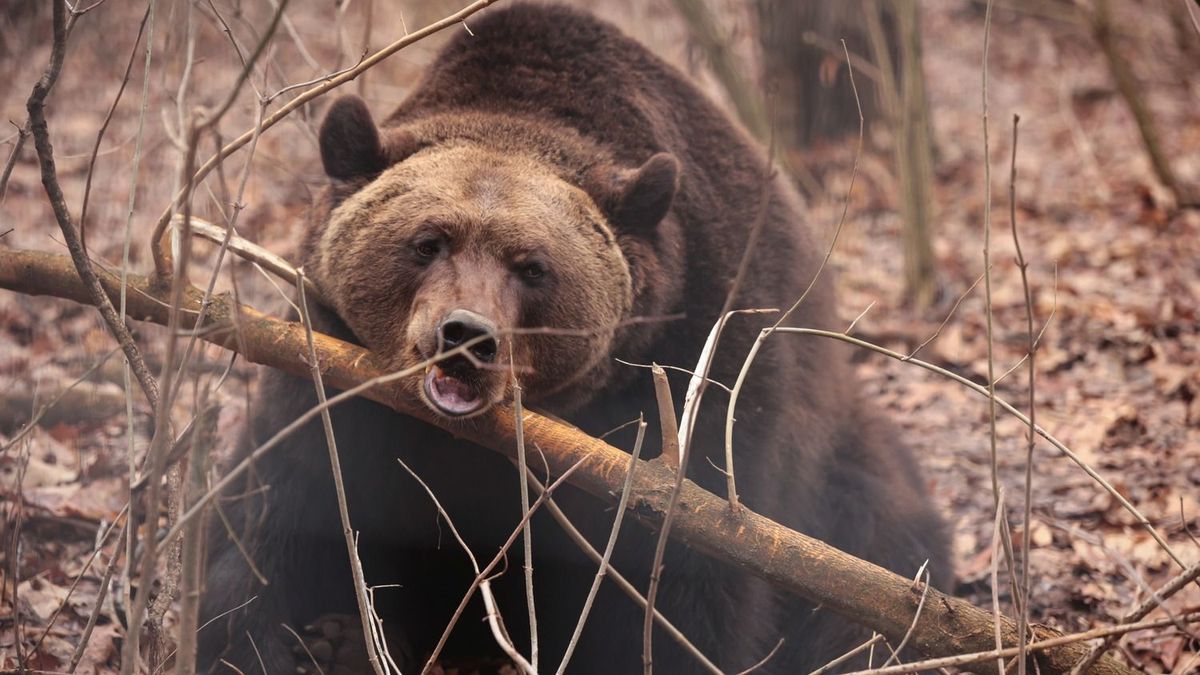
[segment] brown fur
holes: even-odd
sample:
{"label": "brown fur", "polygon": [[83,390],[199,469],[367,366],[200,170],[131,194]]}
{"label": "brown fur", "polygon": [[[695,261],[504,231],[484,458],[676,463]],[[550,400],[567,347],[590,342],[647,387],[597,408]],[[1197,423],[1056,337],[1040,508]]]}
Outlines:
{"label": "brown fur", "polygon": [[[732,281],[758,206],[766,162],[762,151],[678,73],[605,23],[560,6],[515,5],[489,11],[442,51],[417,89],[378,130],[361,103],[347,98],[333,104],[322,133],[322,155],[332,185],[313,212],[304,243],[304,262],[332,306],[317,309],[318,328],[365,345],[403,368],[437,352],[436,325],[449,311],[466,308],[501,327],[501,366],[512,353],[527,400],[597,434],[656,408],[647,374],[613,359],[692,366]],[[908,576],[926,560],[943,586],[950,573],[946,539],[910,455],[858,395],[843,349],[828,341],[777,335],[762,349],[741,396],[734,439],[741,498],[760,513]],[[500,457],[363,400],[334,409],[334,426],[369,583],[403,585],[378,595],[411,668],[426,653],[470,578],[459,551],[439,536],[431,504],[393,459],[399,455],[428,481],[478,554],[499,543],[520,517],[516,474]],[[244,636],[250,632],[271,673],[291,668],[290,638],[277,625],[353,608],[324,443],[315,425],[259,465],[257,478],[271,490],[226,506],[272,584],[259,588],[235,547],[220,537],[214,545],[203,612],[210,618],[258,594],[257,603],[202,633],[202,667],[222,657],[250,673],[258,660]],[[727,671],[746,668],[787,638],[765,672],[792,673],[820,665],[861,633],[829,613],[781,596],[764,583],[674,544],[670,547],[658,606],[704,651]],[[765,230],[736,305],[743,307],[785,307],[809,284],[823,250],[804,224],[801,204],[784,179],[771,182]],[[550,522],[538,515],[533,539],[544,664],[560,655],[595,569]],[[572,665],[572,673],[626,673],[640,669],[640,611],[606,584]],[[722,495],[723,431],[726,396],[711,389],[701,413],[688,475]],[[247,438],[247,447],[273,433],[313,403],[311,384],[269,373],[262,412]],[[734,318],[713,369],[715,379],[731,382],[763,320]],[[641,588],[647,581],[654,536],[631,527],[623,533],[615,564]],[[599,542],[612,518],[597,501],[567,489],[561,499],[577,524]],[[830,327],[835,315],[827,277],[791,320],[798,325]],[[497,583],[508,628],[522,642],[521,582],[515,568]],[[660,673],[694,672],[695,664],[664,635],[655,636],[655,664]],[[458,628],[452,651],[494,649],[475,612]],[[505,395],[505,368],[471,372],[471,381],[493,399]],[[545,272],[535,280],[522,275],[532,260]],[[519,333],[530,328],[558,329],[558,334]],[[685,379],[675,380],[676,401],[682,401]],[[630,321],[676,314],[679,320]]]}

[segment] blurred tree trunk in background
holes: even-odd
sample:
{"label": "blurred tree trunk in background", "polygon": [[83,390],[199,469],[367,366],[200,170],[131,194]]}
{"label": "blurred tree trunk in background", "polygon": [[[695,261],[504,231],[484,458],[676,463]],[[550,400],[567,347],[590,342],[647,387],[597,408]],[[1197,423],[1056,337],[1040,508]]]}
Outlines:
{"label": "blurred tree trunk in background", "polygon": [[919,26],[916,0],[844,0],[836,3],[819,0],[756,0],[765,81],[777,97],[775,120],[785,146],[795,150],[822,139],[857,133],[859,122],[853,89],[845,73],[845,58],[840,41],[844,39],[853,63],[865,122],[883,121],[888,125],[896,156],[895,170],[904,226],[905,276],[907,300],[918,309],[930,306],[936,297],[930,227],[932,223],[932,149],[924,78],[922,69]]}
{"label": "blurred tree trunk in background", "polygon": [[[755,0],[765,82],[777,97],[776,122],[781,141],[790,148],[801,148],[816,140],[858,133],[858,116],[853,91],[845,71],[845,59],[840,41],[843,37],[853,58],[869,54],[869,40],[866,28],[864,0],[846,0],[835,2],[820,0]],[[871,94],[877,76],[855,70],[865,120],[869,122],[879,119],[881,113],[878,97]],[[885,20],[885,31],[894,34],[891,18]]]}
{"label": "blurred tree trunk in background", "polygon": [[935,263],[931,243],[931,228],[933,223],[932,194],[933,181],[931,136],[925,82],[923,74],[917,2],[913,0],[895,0],[896,21],[900,52],[900,120],[895,126],[896,166],[901,192],[901,214],[904,225],[905,278],[907,299],[918,309],[930,308],[936,298]]}

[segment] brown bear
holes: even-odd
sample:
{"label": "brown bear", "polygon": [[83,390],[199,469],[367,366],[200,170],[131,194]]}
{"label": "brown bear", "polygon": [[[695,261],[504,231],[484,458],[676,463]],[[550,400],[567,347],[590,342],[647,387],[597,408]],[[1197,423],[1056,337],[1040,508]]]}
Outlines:
{"label": "brown bear", "polygon": [[[656,404],[648,373],[617,361],[692,366],[731,286],[762,198],[767,158],[756,144],[681,74],[610,25],[579,11],[552,5],[516,4],[488,10],[445,47],[407,100],[378,128],[361,99],[341,98],[330,107],[320,133],[321,156],[330,183],[308,226],[301,256],[325,303],[313,309],[315,328],[369,348],[399,370],[463,345],[467,349],[412,378],[411,389],[453,427],[509,394],[511,377],[520,380],[526,404],[562,417],[590,433],[603,434],[644,413],[654,423]],[[907,576],[928,561],[937,585],[951,574],[946,536],[910,454],[858,395],[845,350],[832,341],[776,334],[762,349],[741,393],[734,436],[740,496],[748,508]],[[474,575],[424,491],[395,460],[399,456],[429,484],[476,555],[488,559],[520,519],[519,478],[506,458],[363,399],[331,410],[364,574],[389,632],[389,650],[406,673],[419,671]],[[200,633],[200,668],[286,674],[309,662],[293,633],[321,615],[357,614],[324,437],[314,422],[256,465],[250,480],[219,502],[230,527],[214,528],[201,621],[215,620]],[[808,672],[859,640],[862,632],[840,617],[781,593],[754,577],[673,543],[669,545],[657,607],[723,671],[748,668],[785,640],[762,672]],[[793,188],[777,176],[768,183],[764,230],[736,303],[740,307],[787,307],[811,281],[828,242],[813,237]],[[596,568],[541,511],[533,519],[534,578],[542,668],[557,668]],[[642,669],[642,610],[608,582],[602,586],[569,673],[634,673]],[[316,403],[312,383],[269,371],[243,446],[246,453]],[[700,412],[688,475],[705,488],[723,495],[723,426],[728,398],[714,387]],[[505,624],[519,648],[529,649],[519,553],[512,552],[506,573],[494,582]],[[634,525],[624,528],[614,559],[616,568],[645,590],[656,536]],[[731,383],[764,320],[739,316],[726,331],[711,375]],[[603,503],[567,486],[556,497],[579,528],[601,546],[614,515]],[[498,652],[474,604],[456,627],[445,654],[478,655]],[[836,325],[828,274],[789,321],[818,328]],[[653,661],[659,673],[701,672],[696,660],[665,635],[655,635]],[[686,378],[674,379],[675,401],[682,401]],[[629,448],[627,429],[609,439]]]}

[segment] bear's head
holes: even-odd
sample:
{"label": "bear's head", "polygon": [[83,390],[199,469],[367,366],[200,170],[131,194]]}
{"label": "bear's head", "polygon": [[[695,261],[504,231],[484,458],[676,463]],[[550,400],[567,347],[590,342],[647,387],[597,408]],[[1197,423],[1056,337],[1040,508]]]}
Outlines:
{"label": "bear's head", "polygon": [[624,321],[647,304],[638,297],[647,291],[643,266],[651,263],[657,229],[668,212],[677,187],[678,162],[668,154],[653,155],[639,167],[593,166],[575,176],[547,159],[544,150],[514,153],[477,140],[453,138],[421,143],[408,131],[376,127],[362,100],[346,96],[333,104],[321,128],[320,146],[334,204],[311,233],[308,266],[325,299],[362,343],[398,371],[444,355],[426,369],[418,387],[421,398],[437,413],[453,418],[477,414],[507,395],[512,373],[520,383],[526,400],[553,411],[566,412],[605,386]]}

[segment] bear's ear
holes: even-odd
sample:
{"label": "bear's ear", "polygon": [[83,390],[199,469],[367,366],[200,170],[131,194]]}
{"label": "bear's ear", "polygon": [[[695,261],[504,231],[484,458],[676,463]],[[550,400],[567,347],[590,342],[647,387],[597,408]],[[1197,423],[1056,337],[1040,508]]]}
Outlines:
{"label": "bear's ear", "polygon": [[636,170],[614,171],[610,168],[597,168],[590,171],[585,179],[585,188],[616,228],[631,231],[646,230],[654,227],[665,217],[671,206],[677,189],[680,169],[678,160],[670,153],[657,153]]}
{"label": "bear's ear", "polygon": [[384,170],[387,160],[380,139],[379,132],[364,101],[356,96],[351,95],[337,98],[328,110],[320,130],[319,142],[323,166],[328,176],[338,180],[348,180],[361,177],[373,177]]}

